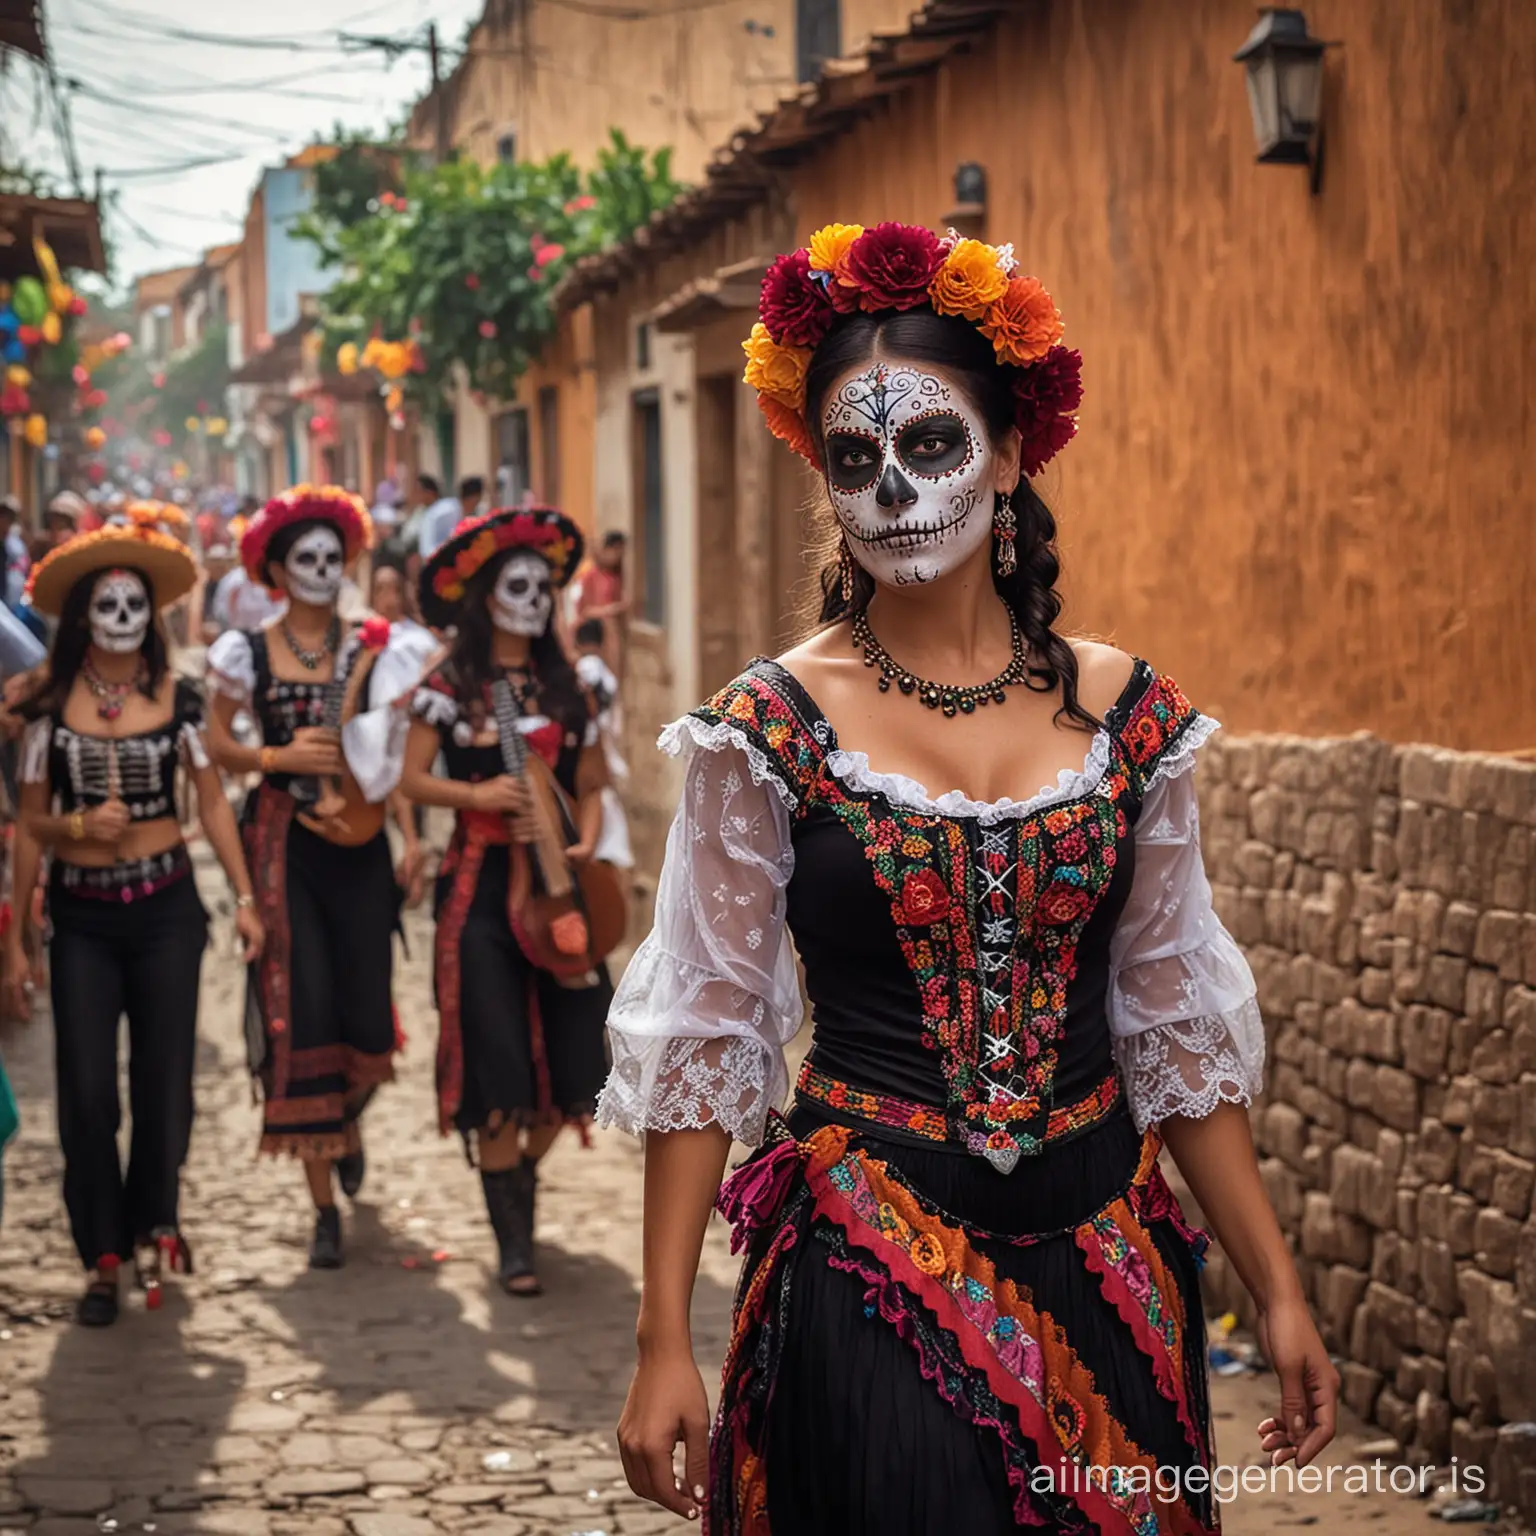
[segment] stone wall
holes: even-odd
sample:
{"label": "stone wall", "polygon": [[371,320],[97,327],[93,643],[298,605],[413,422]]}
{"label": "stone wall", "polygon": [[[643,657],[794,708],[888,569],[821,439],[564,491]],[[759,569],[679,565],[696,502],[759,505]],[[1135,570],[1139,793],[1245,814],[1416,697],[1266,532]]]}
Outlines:
{"label": "stone wall", "polygon": [[[1390,744],[1365,736],[1341,740],[1218,736],[1202,764],[1202,833],[1219,912],[1253,963],[1269,1036],[1268,1093],[1252,1114],[1265,1183],[1290,1240],[1329,1347],[1340,1355],[1348,1404],[1389,1431],[1419,1463],[1459,1458],[1493,1468],[1499,1498],[1536,1512],[1536,1357],[1536,921],[1536,764]],[[1246,1311],[1242,1288],[1218,1252],[1207,1271],[1211,1304]]]}

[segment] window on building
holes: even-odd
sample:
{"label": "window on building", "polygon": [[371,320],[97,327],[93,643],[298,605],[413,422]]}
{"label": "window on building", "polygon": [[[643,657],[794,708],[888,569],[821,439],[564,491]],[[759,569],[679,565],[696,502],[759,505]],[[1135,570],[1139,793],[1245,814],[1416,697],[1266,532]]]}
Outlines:
{"label": "window on building", "polygon": [[559,507],[561,499],[559,409],[559,388],[555,384],[540,387],[537,400],[540,467],[541,497],[547,504]]}
{"label": "window on building", "polygon": [[496,420],[498,463],[496,471],[496,505],[513,506],[525,501],[531,487],[529,452],[529,423],[526,409],[518,407],[504,413]]}
{"label": "window on building", "polygon": [[797,78],[801,84],[817,80],[824,63],[841,56],[841,31],[840,0],[796,0],[796,56]]}
{"label": "window on building", "polygon": [[496,148],[498,160],[503,163],[510,163],[515,161],[517,157],[517,135],[515,130],[508,129],[502,132],[497,139]]}
{"label": "window on building", "polygon": [[636,326],[635,339],[635,366],[638,371],[648,371],[651,366],[651,326],[649,322],[642,322]]}
{"label": "window on building", "polygon": [[636,392],[632,402],[632,434],[635,506],[639,548],[634,566],[643,581],[638,610],[645,621],[660,626],[666,622],[661,407],[659,392],[653,388]]}

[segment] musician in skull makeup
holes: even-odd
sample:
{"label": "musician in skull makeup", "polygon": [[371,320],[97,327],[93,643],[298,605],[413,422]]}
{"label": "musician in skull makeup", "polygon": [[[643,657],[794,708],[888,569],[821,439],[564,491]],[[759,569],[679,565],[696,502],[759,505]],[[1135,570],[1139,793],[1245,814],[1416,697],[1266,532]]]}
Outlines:
{"label": "musician in skull makeup", "polygon": [[[178,818],[177,769],[195,784],[201,823],[236,892],[236,923],[249,959],[257,956],[265,939],[233,814],[204,746],[201,702],[194,690],[170,674],[161,611],[190,592],[197,571],[183,545],[148,524],[109,527],[60,547],[35,568],[29,587],[33,607],[59,619],[52,653],[17,712],[30,721],[23,745],[15,873],[18,921],[7,932],[7,974],[17,988],[26,972],[23,928],[45,848],[53,854],[47,894],[59,1128],[65,1164],[64,1195],[77,1251],[92,1276],[76,1313],[84,1325],[107,1326],[118,1316],[120,1266],[132,1259],[150,1306],[158,1305],[163,1273],[191,1270],[191,1249],[179,1227],[179,1178],[193,1119],[193,1074],[200,966],[207,925]],[[118,1028],[124,1012],[129,1023],[131,1139],[126,1177],[118,1161]]]}
{"label": "musician in skull makeup", "polygon": [[[590,700],[551,626],[555,595],[578,565],[583,540],[573,524],[551,509],[500,510],[463,523],[421,571],[421,608],[429,624],[457,629],[451,653],[415,692],[402,787],[409,800],[454,809],[457,824],[438,879],[435,984],[440,1017],[438,1083],[440,1127],[459,1129],[479,1166],[490,1219],[498,1241],[500,1283],[513,1295],[537,1294],[533,1241],[536,1166],[566,1122],[585,1129],[604,1075],[603,1025],[611,990],[597,954],[568,967],[547,959],[518,900],[520,860],[538,836],[531,786],[520,764],[530,754],[546,765],[573,808],[569,864],[591,866],[600,838],[606,768]],[[448,777],[432,774],[440,752]]]}
{"label": "musician in skull makeup", "polygon": [[[261,912],[272,935],[266,953],[250,973],[247,1016],[252,1066],[265,1100],[262,1152],[301,1159],[317,1212],[310,1261],[314,1268],[340,1267],[343,1240],[332,1180],[354,1198],[366,1172],[358,1120],[374,1090],[392,1077],[397,1035],[391,992],[393,945],[402,884],[409,885],[420,857],[416,828],[407,816],[400,827],[406,862],[395,870],[384,829],[385,805],[397,781],[407,717],[392,704],[410,691],[426,662],[431,637],[394,632],[383,618],[345,627],[336,609],[345,569],[371,542],[371,526],[362,500],[336,487],[299,486],[274,499],[246,526],[239,552],[248,575],[286,598],[286,608],[258,630],[225,632],[209,649],[210,744],[217,762],[231,772],[263,775],[245,807],[244,832]],[[230,727],[242,706],[256,715],[264,741],[259,749],[237,743]]]}

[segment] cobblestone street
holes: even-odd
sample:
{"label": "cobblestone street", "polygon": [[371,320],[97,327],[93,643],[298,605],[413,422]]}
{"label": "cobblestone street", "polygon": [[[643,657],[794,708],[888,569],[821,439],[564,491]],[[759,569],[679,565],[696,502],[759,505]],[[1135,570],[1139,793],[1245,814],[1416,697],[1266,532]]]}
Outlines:
{"label": "cobblestone street", "polygon": [[[243,981],[222,920],[205,971],[198,1116],[182,1206],[199,1273],[168,1285],[165,1307],[153,1315],[132,1295],[116,1328],[87,1332],[68,1321],[81,1283],[63,1221],[51,1103],[50,1033],[44,1014],[10,1046],[7,1058],[23,1108],[24,1132],[5,1160],[8,1186],[0,1261],[0,1530],[63,1536],[102,1532],[228,1533],[232,1536],[574,1536],[638,1536],[683,1524],[633,1499],[622,1483],[612,1432],[631,1368],[639,1262],[640,1151],[627,1138],[601,1134],[590,1152],[565,1138],[547,1161],[541,1203],[543,1299],[517,1302],[496,1290],[478,1185],[456,1142],[437,1138],[430,1093],[435,1020],[428,1005],[429,925],[417,914],[397,996],[408,1041],[401,1081],[377,1099],[364,1125],[371,1166],[362,1199],[347,1213],[348,1265],[339,1275],[307,1271],[308,1208],[297,1167],[253,1160],[257,1126],[238,1028]],[[1239,1496],[1225,1526],[1240,1535],[1369,1518],[1376,1532],[1432,1530],[1423,1505],[1388,1494],[1333,1499]],[[718,1222],[707,1244],[695,1305],[696,1335],[707,1380],[714,1374],[725,1339],[734,1264]],[[1273,1396],[1265,1377],[1214,1383],[1224,1460],[1248,1459],[1249,1429]],[[1337,1445],[1329,1460],[1358,1460],[1359,1436]]]}

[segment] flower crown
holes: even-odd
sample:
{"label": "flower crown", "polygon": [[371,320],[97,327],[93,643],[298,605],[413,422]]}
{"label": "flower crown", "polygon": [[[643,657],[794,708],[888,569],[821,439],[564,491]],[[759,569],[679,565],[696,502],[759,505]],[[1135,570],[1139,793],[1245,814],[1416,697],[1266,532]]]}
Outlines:
{"label": "flower crown", "polygon": [[814,233],[808,247],[779,256],[763,279],[758,321],[742,347],[748,358],[744,381],[758,391],[758,403],[773,434],[819,469],[818,435],[805,418],[805,380],[812,352],[841,316],[859,312],[871,314],[930,306],[937,314],[970,320],[993,344],[999,366],[1010,368],[1024,472],[1032,477],[1074,437],[1082,394],[1080,353],[1060,345],[1064,323],[1039,279],[1020,275],[1011,245],[995,246],[951,232],[941,240],[925,227],[886,223],[872,227],[832,224]]}
{"label": "flower crown", "polygon": [[338,486],[298,484],[268,501],[264,507],[248,521],[239,538],[239,553],[248,575],[257,582],[266,583],[266,551],[273,537],[282,528],[301,521],[315,520],[331,524],[342,536],[346,561],[351,562],[360,552],[373,547],[373,524],[366,505],[360,497]]}

